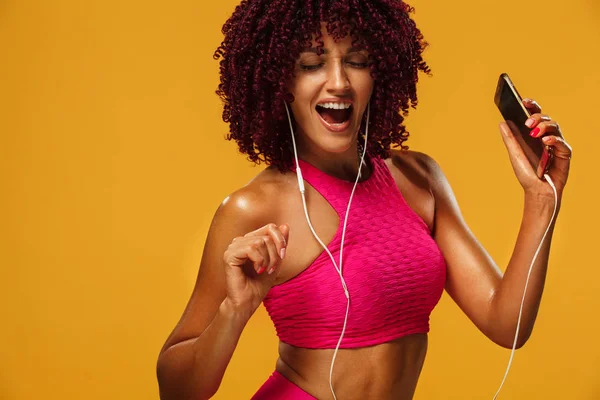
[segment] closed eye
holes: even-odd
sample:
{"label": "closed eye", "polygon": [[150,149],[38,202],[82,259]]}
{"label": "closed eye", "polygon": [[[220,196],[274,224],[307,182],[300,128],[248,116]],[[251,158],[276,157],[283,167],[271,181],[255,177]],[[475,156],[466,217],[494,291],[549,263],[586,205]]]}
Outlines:
{"label": "closed eye", "polygon": [[321,64],[310,65],[306,65],[300,64],[300,69],[304,71],[312,71],[316,70],[322,66],[323,66],[323,63],[319,63]]}
{"label": "closed eye", "polygon": [[[318,64],[314,64],[310,65],[300,64],[299,66],[302,71],[313,71],[318,69],[324,65],[324,63],[320,63]],[[365,62],[351,62],[349,61],[346,63],[354,68],[365,68],[369,66],[369,63]]]}
{"label": "closed eye", "polygon": [[368,67],[369,64],[365,62],[364,63],[356,62],[346,62],[350,65],[357,68],[364,68]]}

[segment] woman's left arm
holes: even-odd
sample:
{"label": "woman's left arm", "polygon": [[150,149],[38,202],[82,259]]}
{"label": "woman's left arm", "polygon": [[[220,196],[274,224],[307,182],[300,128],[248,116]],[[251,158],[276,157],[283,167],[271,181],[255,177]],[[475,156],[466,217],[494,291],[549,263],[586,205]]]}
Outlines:
{"label": "woman's left arm", "polygon": [[[454,195],[445,177],[437,164],[430,159],[430,182],[435,201],[435,226],[434,237],[446,260],[447,266],[446,290],[464,312],[486,336],[503,347],[512,348],[526,279],[532,260],[552,217],[555,199],[553,190],[547,182],[538,178],[507,124],[502,121],[500,128],[515,173],[524,190],[524,208],[521,226],[512,255],[504,274],[499,269],[468,228],[461,214]],[[541,108],[534,100],[525,99],[523,103],[530,110],[532,117],[527,124],[535,137],[543,138],[544,143],[553,147],[555,157],[548,174],[556,186],[558,199],[557,212],[560,207],[562,193],[568,177],[571,152],[571,148],[563,139],[558,124],[548,116],[541,114]],[[520,347],[528,340],[533,328],[543,291],[554,224],[553,222],[537,257],[530,277],[516,347]]]}

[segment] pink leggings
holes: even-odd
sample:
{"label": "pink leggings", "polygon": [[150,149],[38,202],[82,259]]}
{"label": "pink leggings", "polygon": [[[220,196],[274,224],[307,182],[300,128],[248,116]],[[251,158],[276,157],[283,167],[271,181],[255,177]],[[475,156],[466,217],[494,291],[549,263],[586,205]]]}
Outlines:
{"label": "pink leggings", "polygon": [[278,371],[274,371],[272,375],[268,379],[261,387],[251,399],[252,400],[274,400],[278,399],[293,400],[316,400],[316,398],[303,390],[299,387],[290,381],[280,373]]}

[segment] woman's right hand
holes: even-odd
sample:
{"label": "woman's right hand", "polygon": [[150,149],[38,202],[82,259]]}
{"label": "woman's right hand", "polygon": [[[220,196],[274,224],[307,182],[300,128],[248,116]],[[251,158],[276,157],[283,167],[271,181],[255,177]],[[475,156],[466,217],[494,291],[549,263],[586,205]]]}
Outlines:
{"label": "woman's right hand", "polygon": [[227,299],[239,310],[248,311],[251,315],[258,307],[270,289],[274,285],[282,260],[285,256],[285,251],[289,234],[289,227],[285,225],[278,226],[274,224],[268,224],[241,237],[235,237],[224,254]]}

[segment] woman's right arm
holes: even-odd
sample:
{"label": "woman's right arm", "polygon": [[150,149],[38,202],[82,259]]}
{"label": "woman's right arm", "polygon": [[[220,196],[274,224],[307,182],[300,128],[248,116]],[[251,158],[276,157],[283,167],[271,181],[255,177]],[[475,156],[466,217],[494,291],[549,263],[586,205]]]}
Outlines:
{"label": "woman's right arm", "polygon": [[242,189],[225,200],[216,213],[210,228],[203,254],[195,287],[183,315],[161,350],[156,366],[161,400],[208,399],[216,393],[245,325],[273,284],[281,261],[282,250],[286,247],[288,229],[286,225],[278,227],[274,224],[264,224],[270,214],[262,201],[248,189]]}

